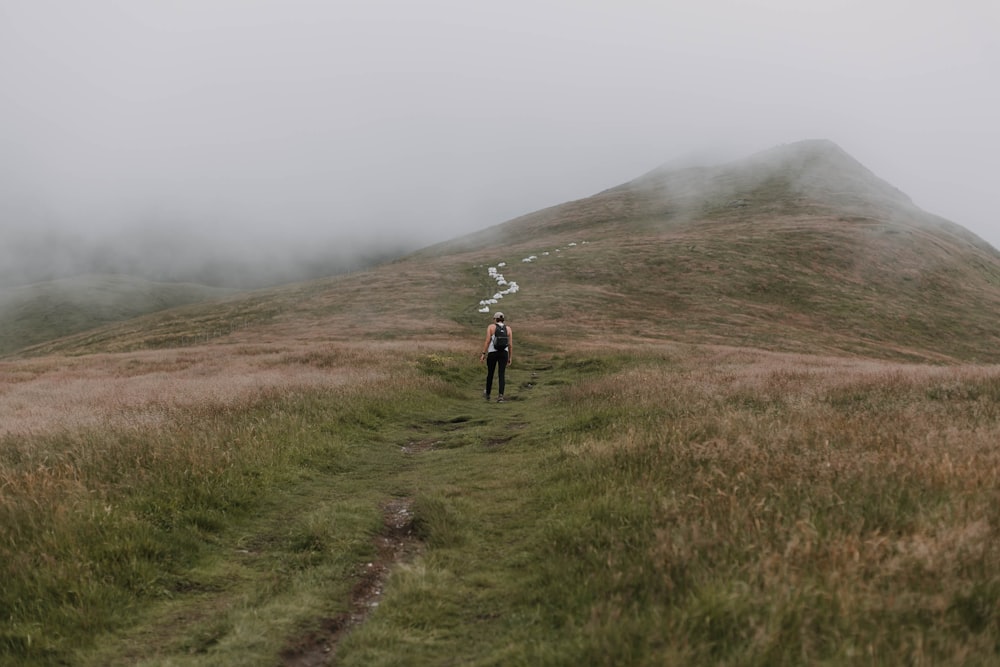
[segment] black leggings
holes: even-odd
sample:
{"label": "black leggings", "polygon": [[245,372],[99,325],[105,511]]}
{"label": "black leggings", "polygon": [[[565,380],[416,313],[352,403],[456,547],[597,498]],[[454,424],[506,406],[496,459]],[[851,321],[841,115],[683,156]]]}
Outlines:
{"label": "black leggings", "polygon": [[508,361],[507,350],[490,352],[487,357],[487,375],[485,392],[487,397],[491,394],[494,375],[495,370],[499,367],[498,380],[498,387],[500,396],[504,395],[505,383],[505,371]]}

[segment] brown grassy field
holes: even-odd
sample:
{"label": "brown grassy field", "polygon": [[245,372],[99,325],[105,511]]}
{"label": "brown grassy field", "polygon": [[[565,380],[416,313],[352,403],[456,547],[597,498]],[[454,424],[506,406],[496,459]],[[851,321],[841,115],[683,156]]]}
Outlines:
{"label": "brown grassy field", "polygon": [[[237,503],[230,485],[264,497],[275,493],[264,478],[248,488],[233,471],[278,471],[315,432],[346,435],[338,449],[359,447],[381,460],[379,441],[424,442],[431,458],[393,473],[380,462],[379,484],[412,489],[428,542],[418,563],[401,566],[389,581],[382,611],[354,630],[340,652],[347,664],[399,664],[405,654],[419,664],[440,664],[442,654],[459,654],[514,664],[564,664],[610,654],[618,664],[768,664],[835,663],[988,664],[1000,638],[997,491],[1000,486],[1000,367],[978,365],[932,365],[673,343],[591,343],[571,355],[524,343],[518,355],[539,386],[512,392],[511,422],[477,446],[462,433],[474,427],[478,372],[464,340],[417,352],[397,342],[249,344],[5,362],[0,401],[16,419],[4,424],[2,486],[5,562],[45,574],[30,590],[48,591],[76,580],[89,581],[95,598],[122,586],[102,577],[100,556],[106,539],[134,540],[145,520],[168,521],[166,539],[192,520],[202,538],[224,543],[224,516],[205,508]],[[182,664],[212,664],[212,660],[262,660],[305,621],[265,601],[247,603],[269,622],[251,627],[278,642],[260,645],[243,634],[249,620],[230,611],[221,629],[227,653],[204,647]],[[450,613],[455,577],[489,577],[490,603],[513,614],[545,590],[541,616],[524,627],[492,623],[474,630]],[[161,620],[142,635],[148,649],[164,658],[201,631],[203,594],[172,593],[172,604],[187,604],[193,623]],[[169,496],[162,487],[208,484],[229,491],[220,500],[150,500]],[[415,654],[407,638],[418,630],[403,617],[424,614],[429,627],[454,629],[448,642],[426,640]],[[481,479],[494,442],[510,443],[517,460],[491,463],[498,480]],[[294,397],[319,396],[327,416],[308,415]],[[506,558],[529,559],[538,578],[516,576]],[[366,475],[349,472],[334,484],[355,499],[354,485]],[[57,604],[63,624],[67,604],[100,607],[83,588],[81,602]],[[103,528],[96,537],[85,528],[95,510]],[[25,632],[23,624],[5,632],[10,646]],[[307,529],[325,535],[333,515]],[[329,537],[321,553],[342,559]],[[100,664],[127,664],[101,651]],[[500,500],[512,484],[521,498]],[[212,588],[242,590],[215,578]],[[412,412],[413,392],[426,399]]]}
{"label": "brown grassy field", "polygon": [[135,352],[120,354],[106,353],[75,357],[40,357],[22,361],[0,362],[0,411],[4,415],[0,435],[47,435],[66,431],[152,427],[169,421],[176,414],[197,409],[223,410],[255,402],[270,394],[334,388],[387,377],[392,370],[393,343],[349,346],[295,341],[285,344],[237,344]]}

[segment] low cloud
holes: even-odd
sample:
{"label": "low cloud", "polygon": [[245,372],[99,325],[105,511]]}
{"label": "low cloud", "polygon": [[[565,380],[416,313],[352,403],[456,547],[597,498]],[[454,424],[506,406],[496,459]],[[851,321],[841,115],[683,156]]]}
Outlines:
{"label": "low cloud", "polygon": [[248,3],[235,0],[206,0],[197,3],[53,2],[49,0],[7,0],[0,9],[0,240],[4,274],[71,271],[82,248],[113,249],[128,264],[184,266],[225,263],[230,257],[267,270],[307,265],[317,256],[391,253],[400,248],[421,247],[620,184],[678,156],[708,151],[714,163],[800,139],[828,138],[921,205],[1000,245],[992,182],[1000,149],[1000,96],[991,82],[1000,64],[995,8],[937,3],[905,8],[850,1],[819,10],[788,0],[714,0],[687,8],[671,3],[571,3],[554,0],[487,5],[456,0]]}

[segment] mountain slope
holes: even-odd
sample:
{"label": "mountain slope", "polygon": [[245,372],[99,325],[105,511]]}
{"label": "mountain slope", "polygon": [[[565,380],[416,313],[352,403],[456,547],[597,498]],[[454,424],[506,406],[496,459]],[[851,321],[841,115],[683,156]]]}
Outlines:
{"label": "mountain slope", "polygon": [[[191,338],[191,323],[202,319],[224,335],[280,338],[318,327],[325,337],[425,338],[439,336],[477,336],[488,320],[479,303],[500,289],[486,271],[494,265],[521,290],[485,307],[503,309],[517,332],[552,347],[570,349],[589,340],[625,344],[674,340],[807,352],[844,353],[928,361],[969,360],[1000,361],[1000,253],[962,227],[926,213],[829,141],[809,141],[778,147],[717,168],[659,169],[597,195],[539,211],[358,274],[263,291],[228,301],[225,309],[192,308],[156,316],[156,345],[182,344]],[[93,349],[125,349],[148,346],[149,319],[122,324],[88,340]],[[250,324],[233,335],[224,320],[241,317]],[[80,349],[81,338],[36,350]]]}
{"label": "mountain slope", "polygon": [[567,321],[578,317],[605,336],[667,338],[807,351],[819,349],[919,359],[997,359],[1000,301],[1000,253],[964,228],[917,209],[904,194],[882,181],[831,142],[811,141],[776,148],[718,168],[660,169],[595,196],[535,213],[432,250],[442,254],[485,246],[496,252],[524,253],[535,247],[560,247],[571,241],[589,240],[585,249],[563,254],[559,262],[521,267],[516,275],[525,286],[545,285],[517,314],[534,322],[560,312]]}
{"label": "mountain slope", "polygon": [[163,310],[186,304],[216,299],[234,292],[232,290],[185,283],[160,283],[122,275],[87,275],[78,277],[0,290],[0,355],[51,339],[95,328],[108,323],[133,318],[146,313]]}

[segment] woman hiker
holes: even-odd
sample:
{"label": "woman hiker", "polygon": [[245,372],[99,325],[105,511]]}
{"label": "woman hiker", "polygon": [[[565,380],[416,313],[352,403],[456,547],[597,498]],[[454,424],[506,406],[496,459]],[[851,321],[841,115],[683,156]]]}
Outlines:
{"label": "woman hiker", "polygon": [[488,327],[481,358],[487,365],[487,371],[486,386],[482,396],[489,402],[492,388],[494,373],[499,365],[498,382],[498,402],[504,402],[505,376],[505,370],[512,360],[512,330],[505,324],[503,312],[495,312],[494,317],[494,323]]}

